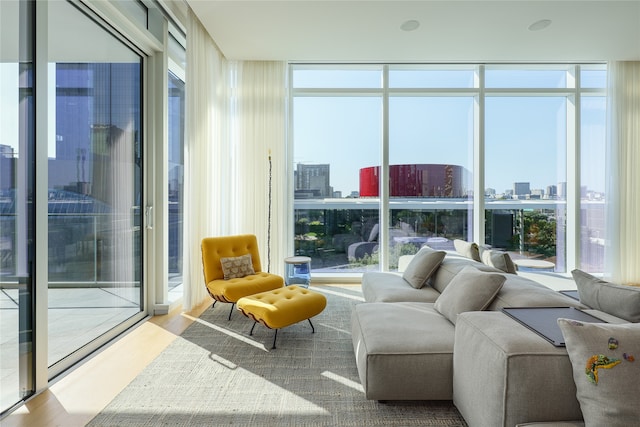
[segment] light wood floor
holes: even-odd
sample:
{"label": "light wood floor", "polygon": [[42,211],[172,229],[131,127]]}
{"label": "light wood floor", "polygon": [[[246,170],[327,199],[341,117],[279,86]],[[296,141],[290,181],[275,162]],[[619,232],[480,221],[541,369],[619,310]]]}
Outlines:
{"label": "light wood floor", "polygon": [[25,426],[32,427],[48,427],[59,426],[69,427],[84,426],[94,417],[179,335],[205,310],[212,304],[207,302],[188,313],[182,313],[180,308],[176,308],[167,315],[152,317],[115,341],[106,348],[58,379],[46,390],[29,400],[21,407],[0,422],[3,427]]}

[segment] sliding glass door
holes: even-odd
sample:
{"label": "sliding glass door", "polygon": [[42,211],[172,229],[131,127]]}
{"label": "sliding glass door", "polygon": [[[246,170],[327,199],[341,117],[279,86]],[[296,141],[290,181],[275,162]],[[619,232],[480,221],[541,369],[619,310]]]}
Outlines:
{"label": "sliding glass door", "polygon": [[68,2],[54,2],[49,5],[49,82],[55,89],[55,99],[49,106],[50,117],[55,117],[48,145],[48,195],[49,365],[53,365],[113,328],[142,311],[141,196],[142,169],[141,98],[142,57]]}
{"label": "sliding glass door", "polygon": [[2,31],[0,57],[0,374],[0,414],[34,392],[33,359],[33,258],[34,229],[32,221],[34,216],[33,194],[34,172],[34,147],[33,52],[32,45],[21,34],[29,33],[33,27],[33,2],[7,2],[1,1],[0,6],[0,24]]}

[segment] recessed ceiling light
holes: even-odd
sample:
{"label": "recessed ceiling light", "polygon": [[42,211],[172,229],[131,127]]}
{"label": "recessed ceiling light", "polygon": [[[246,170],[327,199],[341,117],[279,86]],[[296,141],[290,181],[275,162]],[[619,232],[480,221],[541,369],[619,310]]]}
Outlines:
{"label": "recessed ceiling light", "polygon": [[403,23],[400,25],[401,30],[409,32],[409,31],[413,31],[417,29],[420,25],[419,21],[415,20],[408,20]]}
{"label": "recessed ceiling light", "polygon": [[551,25],[552,21],[548,19],[542,19],[531,24],[528,28],[531,31],[539,31],[544,29]]}

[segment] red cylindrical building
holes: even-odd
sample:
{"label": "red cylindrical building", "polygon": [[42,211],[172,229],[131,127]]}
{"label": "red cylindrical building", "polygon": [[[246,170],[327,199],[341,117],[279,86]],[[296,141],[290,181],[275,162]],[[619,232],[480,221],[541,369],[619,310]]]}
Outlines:
{"label": "red cylindrical building", "polygon": [[[411,165],[389,165],[389,192],[391,197],[435,197],[460,198],[465,196],[464,183],[464,167],[456,165],[428,164],[415,164]],[[360,168],[360,197],[379,197],[379,166]]]}

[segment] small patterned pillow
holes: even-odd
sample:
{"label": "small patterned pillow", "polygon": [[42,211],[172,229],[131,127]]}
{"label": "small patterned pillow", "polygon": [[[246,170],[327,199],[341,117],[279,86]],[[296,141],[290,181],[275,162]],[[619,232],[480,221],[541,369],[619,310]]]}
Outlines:
{"label": "small patterned pillow", "polygon": [[241,278],[246,276],[256,274],[253,268],[251,254],[247,254],[236,257],[226,257],[220,258],[221,263],[224,276],[224,280],[227,280],[235,278]]}

